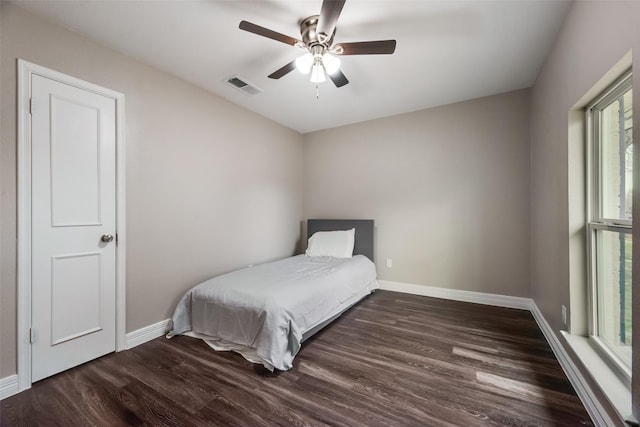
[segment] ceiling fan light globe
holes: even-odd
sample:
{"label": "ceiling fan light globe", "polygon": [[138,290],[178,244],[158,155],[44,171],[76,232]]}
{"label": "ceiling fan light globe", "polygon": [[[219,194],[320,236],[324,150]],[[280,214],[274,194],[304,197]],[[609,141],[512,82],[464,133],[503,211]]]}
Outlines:
{"label": "ceiling fan light globe", "polygon": [[307,52],[303,55],[299,57],[295,60],[295,65],[298,70],[303,74],[309,74],[310,71],[314,62],[314,58],[312,54]]}
{"label": "ceiling fan light globe", "polygon": [[325,53],[322,58],[322,61],[326,72],[331,75],[335,74],[339,70],[340,66],[340,59],[328,53]]}
{"label": "ceiling fan light globe", "polygon": [[321,83],[326,81],[326,77],[324,67],[322,64],[316,64],[318,63],[314,64],[311,71],[311,75],[310,82],[315,83]]}

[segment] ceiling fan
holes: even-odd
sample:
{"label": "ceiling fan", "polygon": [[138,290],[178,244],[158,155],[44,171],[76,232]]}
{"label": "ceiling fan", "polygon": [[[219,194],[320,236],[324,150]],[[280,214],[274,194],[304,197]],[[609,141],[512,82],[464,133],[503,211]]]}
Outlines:
{"label": "ceiling fan", "polygon": [[311,73],[310,82],[319,83],[326,81],[326,74],[338,88],[350,83],[340,69],[340,61],[338,56],[348,55],[391,54],[395,52],[396,40],[369,41],[333,44],[337,22],[346,0],[323,0],[320,15],[313,15],[301,21],[300,26],[302,41],[244,20],[240,22],[239,29],[307,50],[305,54],[272,73],[268,77],[274,79],[279,79],[296,68],[304,74]]}

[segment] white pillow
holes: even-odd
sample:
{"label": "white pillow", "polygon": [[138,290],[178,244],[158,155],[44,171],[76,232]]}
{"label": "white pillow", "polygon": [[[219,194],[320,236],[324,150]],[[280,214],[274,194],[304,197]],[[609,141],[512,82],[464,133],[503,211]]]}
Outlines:
{"label": "white pillow", "polygon": [[338,258],[352,258],[355,240],[355,227],[349,230],[331,231],[322,231],[314,233],[308,240],[308,247],[305,254],[310,257],[317,257],[326,256]]}

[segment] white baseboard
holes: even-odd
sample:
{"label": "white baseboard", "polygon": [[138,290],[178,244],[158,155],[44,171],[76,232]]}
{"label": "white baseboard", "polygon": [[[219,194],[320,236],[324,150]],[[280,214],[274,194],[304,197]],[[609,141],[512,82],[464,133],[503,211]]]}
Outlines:
{"label": "white baseboard", "polygon": [[[127,350],[147,342],[153,339],[163,336],[167,333],[171,319],[167,319],[126,334],[125,337],[125,349]],[[20,391],[19,386],[18,375],[14,374],[4,378],[0,378],[0,400],[4,399],[18,393]]]}
{"label": "white baseboard", "polygon": [[584,377],[562,345],[557,337],[537,306],[532,300],[530,310],[533,316],[554,353],[558,361],[595,425],[604,427],[618,425],[624,425],[624,421],[622,418],[615,420],[611,418],[598,399]]}
{"label": "white baseboard", "polygon": [[126,334],[125,337],[125,349],[127,350],[164,335],[167,333],[171,319],[166,319],[156,323]]}
{"label": "white baseboard", "polygon": [[615,420],[611,418],[580,371],[562,345],[546,320],[533,300],[529,298],[515,297],[496,294],[491,294],[469,291],[441,288],[430,286],[380,280],[378,280],[381,289],[437,298],[527,310],[531,312],[561,366],[595,425],[606,427],[616,425],[624,425],[624,420],[620,418]]}
{"label": "white baseboard", "polygon": [[380,289],[394,291],[418,295],[473,303],[519,309],[529,310],[532,302],[531,298],[516,297],[496,294],[492,294],[470,291],[442,288],[431,286],[405,283],[379,280]]}
{"label": "white baseboard", "polygon": [[18,393],[19,391],[18,375],[14,374],[4,378],[0,378],[0,400],[4,399]]}
{"label": "white baseboard", "polygon": [[[517,297],[460,290],[448,289],[422,285],[379,280],[380,288],[384,290],[394,291],[417,295],[510,308],[529,310],[532,314],[560,364],[579,397],[596,426],[610,426],[620,424],[621,420],[612,420],[577,367],[568,354],[533,300],[529,298]],[[171,319],[167,319],[126,334],[125,339],[125,349],[130,349],[166,334],[170,324]],[[19,393],[18,378],[16,374],[0,379],[0,400]]]}

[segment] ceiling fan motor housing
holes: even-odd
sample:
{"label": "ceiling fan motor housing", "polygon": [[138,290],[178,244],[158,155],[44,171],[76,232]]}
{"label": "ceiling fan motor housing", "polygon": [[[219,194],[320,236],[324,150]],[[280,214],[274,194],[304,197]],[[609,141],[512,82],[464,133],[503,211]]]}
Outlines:
{"label": "ceiling fan motor housing", "polygon": [[329,37],[317,33],[317,26],[319,18],[319,15],[313,15],[303,20],[300,24],[300,29],[302,40],[306,46],[306,47],[312,50],[313,46],[322,45],[326,50],[332,45],[335,34],[335,28]]}

